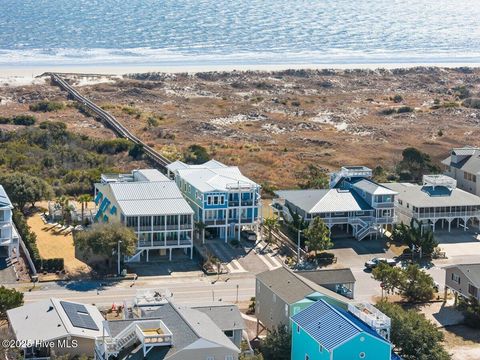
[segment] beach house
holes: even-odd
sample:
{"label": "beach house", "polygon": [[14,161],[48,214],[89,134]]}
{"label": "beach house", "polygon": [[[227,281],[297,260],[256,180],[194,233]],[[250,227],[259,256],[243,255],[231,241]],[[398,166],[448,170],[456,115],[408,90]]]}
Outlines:
{"label": "beach house", "polygon": [[[291,270],[284,267],[281,267],[274,270],[262,272],[256,276],[255,300],[256,298],[255,311],[257,322],[257,333],[264,329],[270,331],[280,326],[289,326],[290,322],[289,318],[296,312],[306,303],[305,299],[317,299],[321,298],[328,302],[346,309],[348,304],[353,296],[352,292],[346,292],[342,290],[345,288],[354,288],[350,285],[355,282],[353,275],[346,275],[344,269],[327,271],[323,270],[296,273]],[[331,286],[336,289],[331,291]]]}
{"label": "beach house", "polygon": [[307,299],[307,305],[291,316],[292,347],[291,360],[340,360],[363,359],[388,360],[399,359],[392,352],[393,347],[389,340],[391,322],[389,318],[373,306],[369,304],[349,304],[347,310],[336,306],[322,299],[315,300]]}
{"label": "beach house", "polygon": [[155,169],[147,169],[143,170],[135,170],[128,174],[102,174],[100,183],[95,183],[95,196],[96,212],[93,217],[96,222],[102,223],[117,221],[130,228],[136,233],[138,238],[137,251],[133,256],[127,258],[126,262],[139,261],[143,258],[148,262],[151,254],[162,256],[168,256],[172,260],[172,252],[179,251],[188,252],[191,258],[193,251],[193,234],[194,228],[193,211],[174,182]]}
{"label": "beach house", "polygon": [[472,297],[480,301],[480,263],[473,264],[467,264],[453,265],[445,267],[446,276],[445,279],[445,299],[449,290],[454,294],[456,304],[459,295],[460,296],[467,299]]}
{"label": "beach house", "polygon": [[480,148],[466,146],[461,148],[455,148],[451,150],[450,156],[443,160],[442,163],[444,167],[444,174],[456,180],[457,187],[480,197],[480,178],[477,182],[477,179],[480,174]]}
{"label": "beach house", "polygon": [[1,184],[0,187],[0,257],[19,257],[19,237],[13,222],[12,218],[12,214],[13,206],[5,190]]}
{"label": "beach house", "polygon": [[439,228],[451,230],[452,226],[456,227],[460,227],[467,231],[469,225],[480,220],[480,197],[458,188],[456,180],[446,175],[424,175],[422,185],[407,183],[385,183],[384,186],[389,188],[397,193],[396,210],[398,217],[398,222],[409,224],[412,219],[418,221],[422,229],[431,229],[433,232]]}
{"label": "beach house", "polygon": [[[193,209],[195,221],[204,224],[206,232],[208,237],[222,239],[226,242],[229,239],[240,239],[240,233],[243,228],[258,229],[261,215],[261,207],[260,186],[242,174],[238,167],[225,165],[215,160],[211,160],[201,165],[189,165],[177,160],[167,166],[169,176],[174,176],[175,181],[186,199]],[[201,235],[204,241],[204,234]]]}
{"label": "beach house", "polygon": [[19,343],[25,359],[40,359],[47,360],[51,358],[69,356],[74,357],[83,355],[90,358],[94,355],[95,339],[103,335],[103,316],[95,306],[53,298],[43,301],[30,303],[7,311],[7,316],[10,328],[15,338]]}
{"label": "beach house", "polygon": [[[229,320],[221,318],[227,308],[223,308],[219,311],[201,307],[196,309],[174,303],[169,299],[157,293],[153,296],[149,295],[147,290],[144,294],[136,297],[133,306],[124,306],[126,311],[122,320],[109,320],[104,322],[105,333],[97,339],[95,349],[95,358],[105,360],[111,359],[126,360],[142,359],[169,360],[191,360],[206,359],[237,360],[240,353],[239,348],[220,326],[230,328]],[[235,326],[242,331],[244,327],[240,314],[236,314],[231,320],[239,318],[240,323]],[[216,324],[216,320],[220,321],[220,325]]]}
{"label": "beach house", "polygon": [[372,170],[363,166],[345,166],[330,176],[330,189],[283,190],[275,192],[276,196],[273,202],[273,207],[277,209],[287,221],[291,221],[295,215],[307,222],[311,222],[315,217],[320,217],[328,227],[331,233],[335,230],[352,235],[358,240],[362,240],[368,236],[377,235],[395,223],[395,203],[397,192],[377,183],[372,180]]}

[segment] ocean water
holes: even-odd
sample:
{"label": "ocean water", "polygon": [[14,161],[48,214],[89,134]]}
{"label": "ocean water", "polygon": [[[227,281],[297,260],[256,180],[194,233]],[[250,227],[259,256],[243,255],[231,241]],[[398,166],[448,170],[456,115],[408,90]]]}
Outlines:
{"label": "ocean water", "polygon": [[114,65],[243,65],[254,64],[271,65],[294,64],[457,63],[480,63],[480,0],[121,0],[0,0],[0,66],[61,65],[91,64]]}

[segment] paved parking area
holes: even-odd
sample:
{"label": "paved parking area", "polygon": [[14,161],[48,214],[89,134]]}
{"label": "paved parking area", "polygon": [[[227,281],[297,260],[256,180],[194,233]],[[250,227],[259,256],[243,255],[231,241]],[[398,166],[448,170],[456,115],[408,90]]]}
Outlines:
{"label": "paved parking area", "polygon": [[9,284],[16,283],[16,277],[13,269],[11,266],[7,266],[7,261],[6,263],[7,257],[0,257],[0,284]]}

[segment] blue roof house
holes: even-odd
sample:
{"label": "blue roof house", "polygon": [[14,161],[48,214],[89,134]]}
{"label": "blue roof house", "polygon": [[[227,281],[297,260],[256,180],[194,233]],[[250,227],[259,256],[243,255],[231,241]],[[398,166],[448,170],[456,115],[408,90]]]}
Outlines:
{"label": "blue roof house", "polygon": [[388,341],[390,325],[390,319],[372,306],[367,304],[349,304],[347,311],[330,304],[320,299],[291,317],[292,327],[292,360],[352,360],[356,359],[381,360],[392,360],[392,344]]}

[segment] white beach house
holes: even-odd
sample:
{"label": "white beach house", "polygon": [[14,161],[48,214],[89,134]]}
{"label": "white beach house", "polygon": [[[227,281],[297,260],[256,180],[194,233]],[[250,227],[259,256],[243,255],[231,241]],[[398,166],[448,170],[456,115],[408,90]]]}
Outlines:
{"label": "white beach house", "polygon": [[168,256],[171,261],[172,252],[176,250],[190,251],[190,258],[193,253],[193,234],[194,226],[192,209],[183,197],[175,182],[171,180],[157,170],[153,169],[135,170],[130,174],[102,174],[100,183],[95,184],[95,195],[96,213],[93,219],[98,222],[106,222],[117,221],[132,229],[138,236],[137,253],[125,261],[140,261],[143,256],[148,262],[152,251],[161,256]]}
{"label": "white beach house", "polygon": [[7,194],[2,185],[0,185],[0,256],[17,257],[19,256],[19,237],[13,222],[12,218],[12,214],[13,206]]}
{"label": "white beach house", "polygon": [[274,192],[277,197],[273,202],[273,206],[280,210],[286,220],[291,221],[295,213],[308,223],[316,217],[320,217],[331,231],[335,228],[350,233],[360,241],[370,235],[378,235],[386,228],[393,225],[395,221],[395,209],[394,205],[397,192],[377,183],[372,180],[372,170],[363,166],[344,166],[337,172],[331,175],[330,184],[330,189],[284,190]]}

